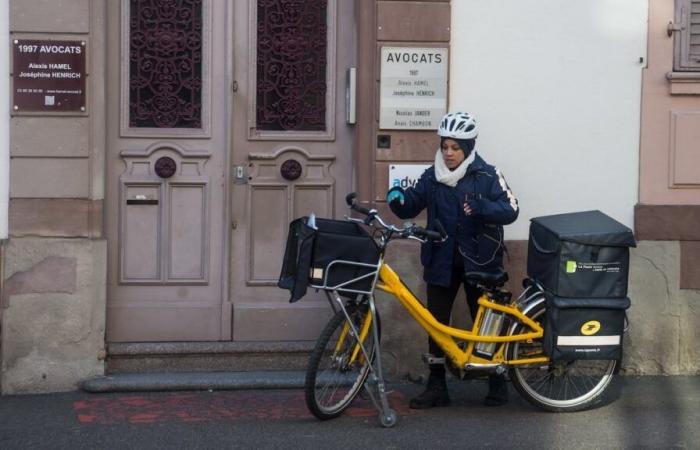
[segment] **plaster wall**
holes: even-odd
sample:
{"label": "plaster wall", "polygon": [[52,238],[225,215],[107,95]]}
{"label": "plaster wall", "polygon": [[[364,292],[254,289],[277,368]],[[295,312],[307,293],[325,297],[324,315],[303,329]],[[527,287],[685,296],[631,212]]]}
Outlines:
{"label": "plaster wall", "polygon": [[530,217],[593,209],[599,209],[629,226],[633,226],[633,208],[638,198],[639,138],[641,75],[646,63],[647,2],[636,0],[594,0],[583,2],[563,2],[556,0],[461,0],[452,2],[452,29],[450,63],[450,110],[462,109],[475,113],[480,127],[477,149],[487,161],[502,169],[521,206],[520,219],[505,232],[508,239],[526,239]]}
{"label": "plaster wall", "polygon": [[628,295],[632,302],[628,315],[630,326],[625,338],[624,372],[628,374],[657,375],[687,375],[700,373],[700,350],[697,345],[700,340],[700,291],[680,288],[680,260],[681,256],[680,243],[676,241],[640,241],[636,249],[632,249],[631,265]]}
{"label": "plaster wall", "polygon": [[6,246],[5,284],[2,300],[1,328],[3,349],[0,370],[0,383],[3,394],[50,392],[74,390],[80,380],[104,374],[104,345],[106,257],[106,242],[99,240],[12,238]]}
{"label": "plaster wall", "polygon": [[[5,222],[5,237],[11,236],[2,249],[4,268],[0,273],[3,284],[0,299],[0,387],[3,394],[65,391],[75,389],[79,380],[104,373],[104,332],[105,324],[106,244],[102,237],[102,200],[104,192],[104,56],[105,0],[11,0],[0,0],[0,21],[8,14],[11,27],[0,25],[0,38],[78,40],[86,42],[87,111],[82,113],[38,112],[14,112],[10,118],[9,108],[0,108],[0,138],[7,142],[0,146],[0,240]],[[0,52],[10,51],[10,44],[0,45]],[[11,164],[5,162],[3,152],[10,152]],[[4,96],[10,93],[9,83],[0,93]],[[1,97],[7,105],[11,105],[9,97]],[[10,195],[9,207],[2,202]]]}

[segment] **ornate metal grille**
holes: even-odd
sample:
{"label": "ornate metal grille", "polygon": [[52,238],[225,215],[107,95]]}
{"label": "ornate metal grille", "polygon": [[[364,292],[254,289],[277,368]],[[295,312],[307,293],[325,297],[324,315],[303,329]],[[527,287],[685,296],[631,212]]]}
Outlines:
{"label": "ornate metal grille", "polygon": [[256,122],[258,130],[295,131],[324,131],[326,127],[325,119],[326,111],[327,29],[327,0],[258,0],[257,15],[257,65]]}
{"label": "ornate metal grille", "polygon": [[130,0],[130,30],[129,127],[180,128],[201,128],[202,80],[202,0]]}

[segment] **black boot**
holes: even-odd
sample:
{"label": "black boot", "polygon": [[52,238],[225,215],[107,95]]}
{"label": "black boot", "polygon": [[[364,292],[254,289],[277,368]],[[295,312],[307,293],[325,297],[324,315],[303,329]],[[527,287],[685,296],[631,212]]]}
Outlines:
{"label": "black boot", "polygon": [[508,391],[505,379],[499,375],[490,375],[488,380],[489,386],[488,394],[485,398],[484,403],[485,406],[500,406],[506,404],[508,401]]}
{"label": "black boot", "polygon": [[450,402],[445,379],[445,373],[439,374],[431,372],[428,379],[425,391],[418,396],[410,400],[409,407],[412,409],[423,409],[444,406],[449,406]]}

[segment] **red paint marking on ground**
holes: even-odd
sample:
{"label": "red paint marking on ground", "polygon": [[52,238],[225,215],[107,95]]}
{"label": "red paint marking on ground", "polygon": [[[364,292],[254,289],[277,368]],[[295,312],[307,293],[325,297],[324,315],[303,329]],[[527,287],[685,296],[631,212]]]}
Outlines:
{"label": "red paint marking on ground", "polygon": [[[169,422],[181,422],[185,423],[211,421],[250,419],[280,420],[285,419],[313,418],[306,408],[303,391],[230,391],[209,393],[156,393],[145,396],[100,397],[74,402],[73,407],[79,422],[83,424],[117,424],[122,423],[143,424]],[[358,397],[344,415],[354,417],[373,417],[378,414],[370,400]],[[408,401],[400,392],[394,391],[388,395],[391,406],[400,416],[415,414],[407,406]]]}

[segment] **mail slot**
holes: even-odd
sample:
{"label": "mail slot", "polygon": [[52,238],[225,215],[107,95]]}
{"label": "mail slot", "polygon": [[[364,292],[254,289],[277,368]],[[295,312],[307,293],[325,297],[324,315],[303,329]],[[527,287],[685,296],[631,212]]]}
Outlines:
{"label": "mail slot", "polygon": [[159,204],[159,200],[155,199],[127,199],[127,205],[157,205]]}

